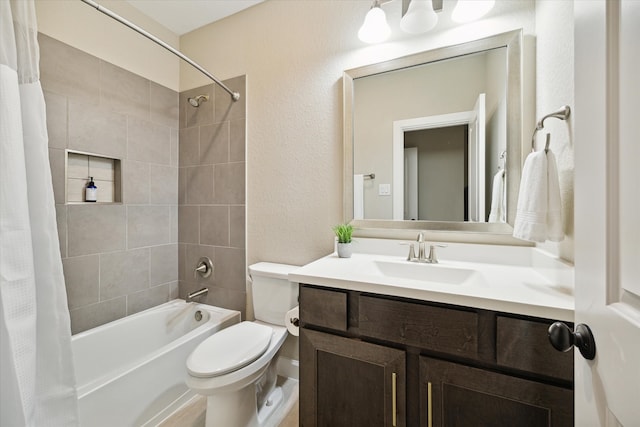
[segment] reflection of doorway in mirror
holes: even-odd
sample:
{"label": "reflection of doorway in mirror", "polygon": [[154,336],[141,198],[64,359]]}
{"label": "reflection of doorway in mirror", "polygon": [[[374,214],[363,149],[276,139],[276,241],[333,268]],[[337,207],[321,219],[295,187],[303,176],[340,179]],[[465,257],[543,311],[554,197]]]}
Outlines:
{"label": "reflection of doorway in mirror", "polygon": [[404,133],[404,141],[405,153],[410,152],[416,153],[413,159],[410,154],[404,172],[407,185],[405,189],[405,203],[409,207],[414,207],[414,211],[409,210],[405,220],[456,221],[467,221],[469,209],[467,199],[469,180],[468,124],[444,127],[410,131]]}
{"label": "reflection of doorway in mirror", "polygon": [[[393,121],[393,183],[394,187],[393,210],[393,219],[413,220],[485,222],[485,94],[481,93],[478,97],[473,110],[440,115]],[[407,158],[406,149],[413,147],[417,149],[417,172],[411,171],[411,157]],[[411,209],[411,206],[417,206],[417,212]]]}

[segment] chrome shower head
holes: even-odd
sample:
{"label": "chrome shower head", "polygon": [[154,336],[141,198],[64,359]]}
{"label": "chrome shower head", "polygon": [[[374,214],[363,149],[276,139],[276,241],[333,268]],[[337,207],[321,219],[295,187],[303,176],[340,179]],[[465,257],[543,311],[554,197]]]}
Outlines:
{"label": "chrome shower head", "polygon": [[197,97],[193,98],[192,97],[188,98],[188,102],[194,107],[199,107],[202,102],[205,102],[209,100],[209,96],[207,95],[198,95]]}

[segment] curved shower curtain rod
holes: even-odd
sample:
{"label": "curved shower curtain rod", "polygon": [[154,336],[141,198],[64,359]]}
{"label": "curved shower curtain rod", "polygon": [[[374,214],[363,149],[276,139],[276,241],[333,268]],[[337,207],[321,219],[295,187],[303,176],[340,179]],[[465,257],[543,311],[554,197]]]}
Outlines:
{"label": "curved shower curtain rod", "polygon": [[209,72],[201,66],[182,53],[171,46],[143,29],[92,0],[80,0],[83,2],[96,9],[100,12],[119,22],[142,35],[164,48],[189,64],[211,79],[229,94],[234,102],[240,99],[240,95],[238,92],[234,92]]}

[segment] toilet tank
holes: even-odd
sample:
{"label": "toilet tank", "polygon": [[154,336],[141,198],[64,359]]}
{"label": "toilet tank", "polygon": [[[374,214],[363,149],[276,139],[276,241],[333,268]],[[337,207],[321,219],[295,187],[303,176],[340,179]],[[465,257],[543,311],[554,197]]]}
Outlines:
{"label": "toilet tank", "polygon": [[254,314],[256,319],[265,322],[277,325],[285,325],[285,313],[292,308],[298,305],[298,283],[288,281],[288,274],[299,267],[290,265],[265,262],[261,262],[249,266],[249,273],[252,280],[252,287]]}

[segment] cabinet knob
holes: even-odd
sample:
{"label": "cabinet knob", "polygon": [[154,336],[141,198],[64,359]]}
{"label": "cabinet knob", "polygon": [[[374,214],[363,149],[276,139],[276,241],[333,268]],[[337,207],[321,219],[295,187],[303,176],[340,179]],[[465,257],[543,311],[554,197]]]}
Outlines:
{"label": "cabinet knob", "polygon": [[574,346],[578,348],[583,357],[588,360],[592,360],[595,358],[596,348],[594,337],[589,327],[584,324],[577,324],[574,333],[564,322],[555,322],[549,327],[548,332],[549,340],[555,349],[559,351],[565,352],[569,350]]}

